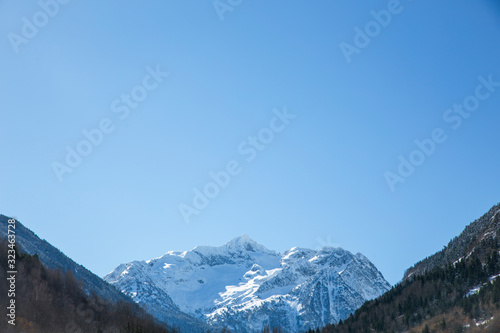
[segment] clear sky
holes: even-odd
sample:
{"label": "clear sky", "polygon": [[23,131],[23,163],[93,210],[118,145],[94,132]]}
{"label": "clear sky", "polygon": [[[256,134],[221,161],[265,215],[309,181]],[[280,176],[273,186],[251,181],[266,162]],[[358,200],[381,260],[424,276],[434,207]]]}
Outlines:
{"label": "clear sky", "polygon": [[500,7],[492,0],[433,1],[429,0],[373,1],[248,1],[187,1],[24,1],[0,0],[0,92],[1,96],[0,137],[0,213],[17,218],[36,233],[97,274],[103,276],[122,262],[157,257],[169,250],[188,250],[197,245],[220,245],[243,233],[269,248],[280,252],[295,246],[314,248],[329,244],[367,255],[391,283],[399,281],[407,267],[440,249],[469,223],[500,201],[500,151]]}

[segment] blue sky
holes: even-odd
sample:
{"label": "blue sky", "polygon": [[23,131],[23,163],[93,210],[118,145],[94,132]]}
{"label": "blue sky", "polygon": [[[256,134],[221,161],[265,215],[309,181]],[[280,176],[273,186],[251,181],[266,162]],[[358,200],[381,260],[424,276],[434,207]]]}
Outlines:
{"label": "blue sky", "polygon": [[[168,250],[188,250],[197,245],[220,245],[243,232],[269,248],[280,251],[296,246],[318,248],[322,245],[336,245],[368,256],[392,284],[399,281],[407,267],[440,249],[469,223],[500,201],[499,155],[500,83],[500,6],[490,0],[441,2],[427,0],[377,1],[219,1],[217,11],[212,1],[123,1],[119,2],[65,1],[18,2],[0,0],[0,89],[2,98],[0,144],[3,161],[0,166],[0,212],[16,218],[75,260],[102,277],[123,262],[160,256]],[[215,189],[210,173],[221,173],[232,162],[238,171]],[[67,148],[87,154],[71,168],[66,162]],[[193,204],[196,189],[203,193],[207,185],[210,197],[196,209]],[[198,212],[185,219],[179,208],[182,203]],[[419,164],[409,171],[400,166],[400,158]],[[73,170],[58,175],[54,170],[54,162]],[[274,118],[285,111],[292,116],[285,123]],[[436,129],[440,132],[441,142],[428,143]],[[454,104],[465,104],[473,111],[454,111]],[[81,131],[95,133],[93,145]],[[348,43],[355,53],[343,54]],[[421,150],[414,140],[428,144]],[[385,178],[391,172],[392,188]]]}

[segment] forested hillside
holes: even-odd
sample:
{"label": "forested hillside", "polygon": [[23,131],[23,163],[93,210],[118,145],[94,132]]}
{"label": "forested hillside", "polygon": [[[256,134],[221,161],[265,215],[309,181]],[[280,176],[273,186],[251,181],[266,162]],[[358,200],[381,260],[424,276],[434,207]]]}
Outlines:
{"label": "forested hillside", "polygon": [[319,331],[336,333],[355,332],[500,332],[500,260],[499,251],[500,217],[498,204],[482,217],[471,224],[443,250],[417,264],[405,275],[405,279],[382,296],[365,304],[346,320],[336,325],[330,325]]}
{"label": "forested hillside", "polygon": [[41,263],[36,255],[29,255],[16,251],[16,264],[17,270],[15,288],[15,326],[7,323],[6,311],[9,300],[7,296],[10,287],[7,278],[7,243],[6,239],[0,239],[0,293],[1,307],[4,312],[0,327],[0,332],[52,333],[56,332],[81,333],[93,332],[112,333],[137,333],[141,332],[160,333],[174,332],[166,327],[157,324],[155,320],[136,304],[130,302],[120,301],[113,303],[102,299],[94,294],[90,294],[84,291],[81,282],[77,280],[71,271],[64,272],[47,268]]}

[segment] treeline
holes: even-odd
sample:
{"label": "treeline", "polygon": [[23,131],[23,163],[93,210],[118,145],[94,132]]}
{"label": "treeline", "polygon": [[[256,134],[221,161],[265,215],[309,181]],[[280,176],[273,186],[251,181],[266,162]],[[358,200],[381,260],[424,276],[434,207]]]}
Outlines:
{"label": "treeline", "polygon": [[[468,332],[489,330],[496,333],[500,332],[500,278],[490,281],[490,277],[500,273],[500,257],[498,253],[498,242],[496,238],[484,240],[477,249],[470,254],[468,258],[464,258],[456,262],[410,278],[394,287],[389,291],[375,300],[366,303],[346,320],[336,325],[330,325],[320,330],[321,333],[382,332],[462,332],[469,323]],[[476,287],[480,287],[478,292],[467,295],[469,291]]]}
{"label": "treeline", "polygon": [[54,270],[46,268],[38,259],[36,255],[32,256],[16,251],[16,270],[15,311],[16,317],[15,326],[7,323],[7,314],[9,282],[7,278],[7,243],[5,239],[0,239],[0,298],[3,311],[0,326],[0,332],[53,333],[86,333],[90,332],[109,333],[165,333],[175,331],[158,323],[140,307],[134,303],[120,301],[116,303],[112,303],[84,290],[81,283],[76,279],[71,271]]}

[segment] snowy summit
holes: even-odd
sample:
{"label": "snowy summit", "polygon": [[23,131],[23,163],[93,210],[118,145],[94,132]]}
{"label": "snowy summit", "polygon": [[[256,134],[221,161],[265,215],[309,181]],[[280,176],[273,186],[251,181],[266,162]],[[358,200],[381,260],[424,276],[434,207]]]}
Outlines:
{"label": "snowy summit", "polygon": [[132,298],[160,320],[166,320],[168,311],[175,308],[192,315],[215,327],[224,326],[235,332],[243,332],[262,329],[266,326],[283,328],[287,331],[298,331],[320,327],[346,318],[366,301],[379,296],[389,289],[390,285],[372,263],[360,253],[354,255],[350,252],[340,248],[325,247],[318,251],[295,247],[281,254],[271,250],[254,241],[247,235],[242,235],[219,247],[199,246],[190,251],[178,252],[170,251],[161,257],[145,261],[137,261],[120,265],[104,279]]}

